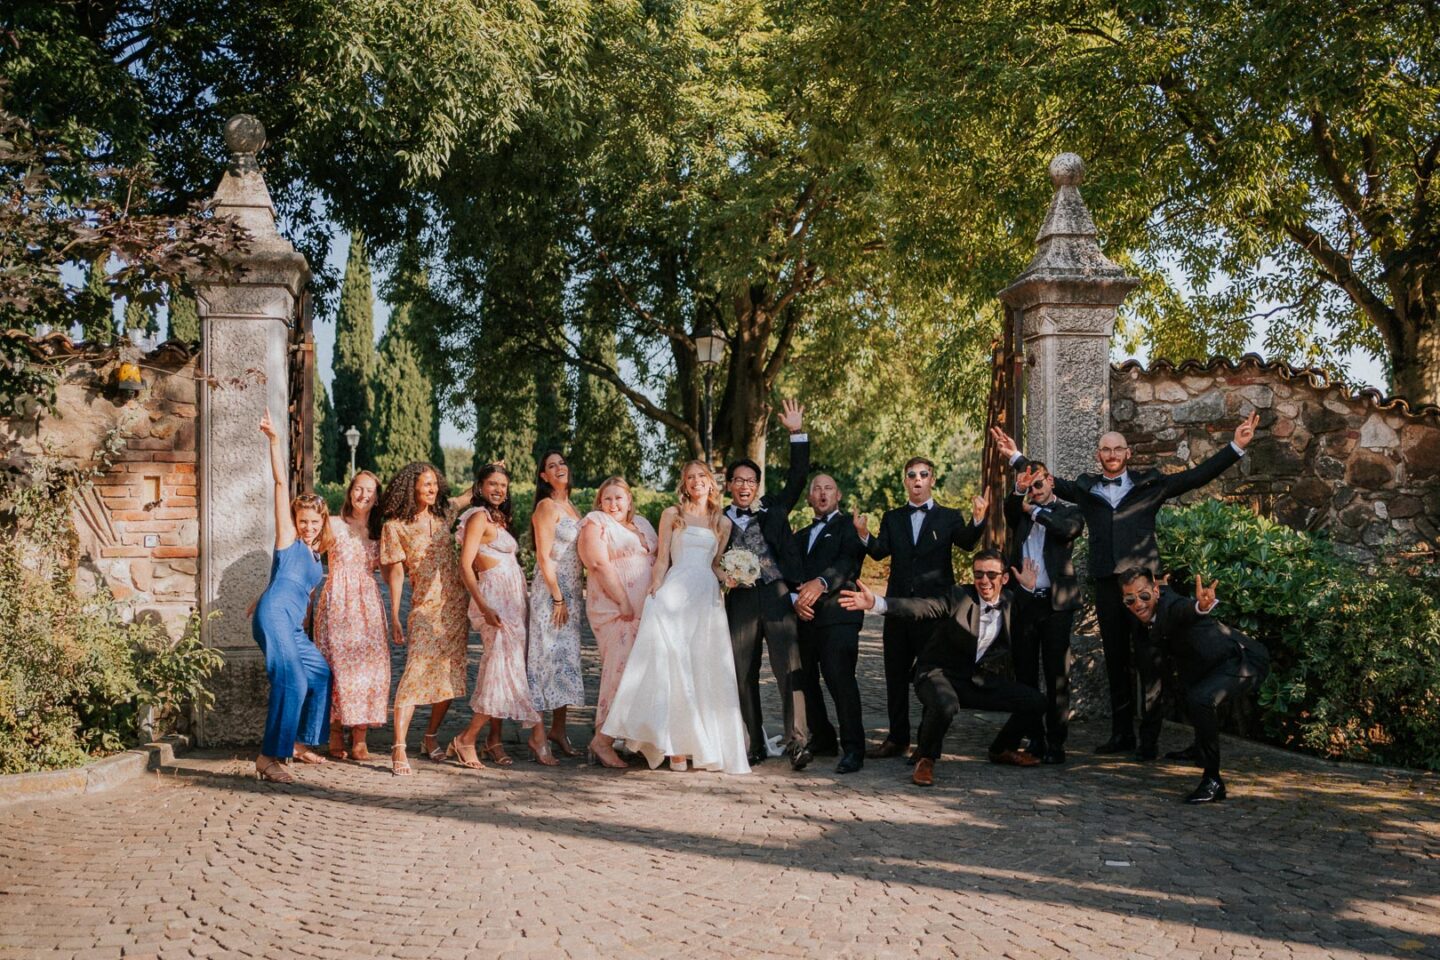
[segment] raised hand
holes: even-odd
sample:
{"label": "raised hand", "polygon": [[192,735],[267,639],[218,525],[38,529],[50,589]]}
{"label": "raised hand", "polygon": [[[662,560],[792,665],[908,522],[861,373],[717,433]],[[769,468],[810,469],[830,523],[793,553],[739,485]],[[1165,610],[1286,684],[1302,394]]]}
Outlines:
{"label": "raised hand", "polygon": [[1027,465],[1025,468],[1017,473],[1015,484],[1017,492],[1023,495],[1028,493],[1038,473],[1038,469],[1031,465]]}
{"label": "raised hand", "polygon": [[989,500],[982,488],[982,491],[972,499],[972,519],[977,524],[983,521],[988,510]]}
{"label": "raised hand", "polygon": [[792,434],[801,432],[803,427],[803,419],[804,407],[792,399],[787,398],[782,401],[782,412],[778,418],[781,424]]}
{"label": "raised hand", "polygon": [[842,608],[851,611],[862,611],[872,609],[875,604],[875,596],[863,582],[862,582],[857,584],[859,590],[853,591],[841,590],[839,602]]}
{"label": "raised hand", "polygon": [[1243,420],[1236,428],[1233,439],[1234,444],[1244,450],[1254,438],[1255,431],[1259,423],[1259,416],[1258,411],[1252,411],[1251,415]]}
{"label": "raised hand", "polygon": [[272,441],[278,440],[278,434],[271,419],[268,409],[267,409],[261,419],[259,425],[259,431]]}
{"label": "raised hand", "polygon": [[990,429],[990,435],[998,451],[1007,461],[1019,451],[1013,439],[997,426]]}
{"label": "raised hand", "polygon": [[1017,582],[1028,591],[1034,591],[1038,579],[1039,566],[1033,558],[1025,558],[1020,568],[1011,568]]}
{"label": "raised hand", "polygon": [[1218,580],[1213,580],[1207,588],[1203,583],[1202,577],[1197,573],[1195,580],[1195,594],[1198,610],[1203,613],[1208,613],[1212,611],[1218,602],[1217,593]]}
{"label": "raised hand", "polygon": [[860,513],[857,507],[852,510],[852,521],[859,537],[863,540],[867,540],[870,535],[868,524],[868,515]]}

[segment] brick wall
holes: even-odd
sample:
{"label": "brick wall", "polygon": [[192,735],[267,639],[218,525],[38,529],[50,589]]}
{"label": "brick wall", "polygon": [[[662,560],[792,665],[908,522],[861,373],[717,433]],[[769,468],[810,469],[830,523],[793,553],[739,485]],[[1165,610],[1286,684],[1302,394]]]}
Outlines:
{"label": "brick wall", "polygon": [[1130,440],[1136,465],[1176,470],[1204,459],[1230,439],[1235,423],[1253,407],[1261,413],[1260,432],[1244,461],[1211,486],[1190,497],[1217,496],[1243,501],[1295,528],[1328,532],[1341,552],[1361,561],[1396,560],[1434,562],[1440,554],[1440,408],[1411,409],[1403,400],[1387,399],[1372,389],[1354,393],[1315,372],[1246,356],[1236,363],[1220,358],[1178,364],[1158,361],[1148,369],[1133,361],[1113,367],[1111,382],[1112,424]]}
{"label": "brick wall", "polygon": [[118,356],[113,348],[91,348],[54,334],[39,342],[40,350],[64,363],[55,412],[0,421],[0,458],[8,468],[20,468],[44,446],[72,467],[90,464],[96,448],[117,431],[123,442],[111,465],[77,500],[74,523],[81,553],[76,580],[83,593],[103,584],[135,612],[160,617],[174,634],[197,605],[199,524],[196,467],[196,434],[198,407],[197,357],[192,348],[169,342],[141,358],[143,387],[138,395],[118,394],[113,385]]}

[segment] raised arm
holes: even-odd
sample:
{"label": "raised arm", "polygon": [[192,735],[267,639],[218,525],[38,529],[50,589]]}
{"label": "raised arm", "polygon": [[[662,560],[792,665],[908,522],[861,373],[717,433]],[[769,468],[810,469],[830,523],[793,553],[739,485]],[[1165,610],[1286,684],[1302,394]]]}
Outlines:
{"label": "raised arm", "polygon": [[275,528],[275,550],[284,550],[294,543],[297,536],[290,510],[287,474],[279,437],[267,409],[259,425],[260,431],[267,437],[273,480],[273,500]]}
{"label": "raised arm", "polygon": [[[1018,448],[1014,440],[1004,431],[997,427],[991,427],[990,432],[991,437],[1003,459],[1016,471],[1029,472],[1030,462]],[[1072,502],[1077,502],[1080,492],[1074,481],[1052,474],[1053,488],[1057,496]]]}
{"label": "raised arm", "polygon": [[1063,540],[1074,540],[1084,531],[1084,520],[1082,511],[1077,507],[1052,501],[1050,506],[1034,508],[1031,513],[1033,519]]}
{"label": "raised arm", "polygon": [[1204,486],[1220,476],[1227,469],[1241,459],[1245,450],[1253,439],[1259,420],[1258,411],[1253,413],[1238,425],[1232,441],[1209,458],[1196,466],[1165,478],[1165,497],[1170,498]]}
{"label": "raised arm", "polygon": [[989,508],[989,499],[983,488],[981,493],[973,498],[972,503],[971,522],[967,524],[957,524],[952,531],[952,545],[966,551],[974,549],[982,538],[985,529],[984,520]]}
{"label": "raised arm", "polygon": [[769,500],[774,509],[786,514],[792,512],[804,491],[809,472],[810,448],[808,439],[800,440],[794,439],[803,433],[803,406],[787,398],[783,403],[783,411],[780,420],[791,435],[790,456],[785,485],[781,492]]}

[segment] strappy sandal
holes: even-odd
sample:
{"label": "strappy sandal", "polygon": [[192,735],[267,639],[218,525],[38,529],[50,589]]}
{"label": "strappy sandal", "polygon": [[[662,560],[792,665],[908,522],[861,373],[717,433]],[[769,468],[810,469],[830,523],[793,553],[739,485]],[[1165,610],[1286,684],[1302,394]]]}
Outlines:
{"label": "strappy sandal", "polygon": [[574,748],[572,744],[568,741],[568,736],[564,735],[557,737],[553,733],[547,735],[547,741],[555,745],[560,753],[568,757],[575,757],[580,756],[580,752]]}
{"label": "strappy sandal", "polygon": [[505,750],[502,743],[496,742],[485,747],[483,751],[484,756],[499,766],[509,766],[513,764],[513,760]]}
{"label": "strappy sandal", "polygon": [[447,751],[439,746],[437,735],[427,734],[422,736],[422,753],[430,760],[434,762],[444,762],[447,757]]}
{"label": "strappy sandal", "polygon": [[328,763],[329,761],[326,757],[312,750],[308,749],[304,751],[296,751],[294,754],[294,759],[302,763],[312,765],[316,765]]}
{"label": "strappy sandal", "polygon": [[538,750],[533,744],[528,744],[531,754],[532,761],[546,766],[554,766],[559,765],[559,761],[554,757],[550,751],[548,743],[542,743]]}
{"label": "strappy sandal", "polygon": [[294,778],[280,761],[270,758],[268,764],[264,764],[257,761],[256,780],[287,784],[294,782]]}
{"label": "strappy sandal", "polygon": [[474,744],[465,744],[456,739],[452,739],[445,750],[445,757],[461,766],[471,769],[485,769],[484,764],[478,759]]}
{"label": "strappy sandal", "polygon": [[409,764],[405,753],[407,747],[403,744],[396,744],[392,749],[392,774],[396,776],[408,776],[413,775],[414,771]]}

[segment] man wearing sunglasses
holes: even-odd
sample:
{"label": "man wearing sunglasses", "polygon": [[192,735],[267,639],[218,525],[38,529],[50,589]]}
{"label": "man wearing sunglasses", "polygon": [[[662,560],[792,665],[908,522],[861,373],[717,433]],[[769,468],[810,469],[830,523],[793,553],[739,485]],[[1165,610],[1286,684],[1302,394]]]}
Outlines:
{"label": "man wearing sunglasses", "polygon": [[[1206,587],[1198,574],[1195,580],[1195,598],[1184,597],[1158,581],[1149,569],[1128,569],[1119,575],[1123,604],[1147,633],[1152,645],[1172,657],[1186,690],[1187,712],[1195,731],[1195,745],[1204,770],[1199,786],[1183,799],[1192,804],[1219,802],[1226,798],[1226,788],[1220,776],[1218,709],[1225,703],[1258,689],[1269,672],[1269,653],[1263,645],[1211,616],[1217,604],[1216,581]],[[1160,725],[1157,712],[1148,736],[1157,739]]]}
{"label": "man wearing sunglasses", "polygon": [[1047,707],[1043,722],[1030,731],[1030,750],[1048,764],[1064,764],[1069,712],[1069,677],[1073,620],[1081,604],[1081,593],[1072,561],[1073,546],[1085,527],[1080,509],[1055,497],[1053,480],[1044,464],[1033,460],[1017,477],[1015,491],[1005,498],[1004,514],[1009,531],[1010,564],[1017,568],[1027,559],[1036,563],[1037,577],[1034,587],[1017,589],[1015,601],[1015,633],[1012,649],[1016,679],[1039,690],[1037,673],[1043,673]]}
{"label": "man wearing sunglasses", "polygon": [[[1111,705],[1112,729],[1110,738],[1094,750],[1101,755],[1136,750],[1135,722],[1137,713],[1137,660],[1143,695],[1139,701],[1141,718],[1156,705],[1161,692],[1161,676],[1152,654],[1141,645],[1134,624],[1125,614],[1117,572],[1130,567],[1156,569],[1161,565],[1155,534],[1156,515],[1168,500],[1208,484],[1241,459],[1259,423],[1259,413],[1253,413],[1238,424],[1231,442],[1199,465],[1170,475],[1157,469],[1132,470],[1127,467],[1132,453],[1124,436],[1113,431],[1100,437],[1097,460],[1102,472],[1081,474],[1074,481],[1054,476],[1054,494],[1080,507],[1089,533],[1089,574],[1093,581]],[[998,450],[1018,471],[1029,463],[1009,435],[995,426],[990,432]],[[1136,758],[1151,761],[1158,753],[1155,743],[1141,741]]]}
{"label": "man wearing sunglasses", "polygon": [[[871,537],[867,517],[855,511],[852,521],[869,555],[877,560],[891,558],[887,597],[941,598],[956,583],[951,549],[973,550],[980,540],[988,501],[983,495],[974,498],[972,513],[968,518],[962,511],[936,504],[931,494],[936,480],[934,463],[922,457],[911,458],[904,467],[904,477],[907,505],[884,513],[877,536]],[[930,626],[888,617],[884,625],[882,642],[889,729],[885,742],[865,754],[872,759],[905,755],[910,743],[910,690],[918,652],[930,634]]]}
{"label": "man wearing sunglasses", "polygon": [[[1004,588],[1009,579],[1002,554],[992,548],[979,551],[972,560],[973,585],[952,585],[943,597],[876,597],[862,582],[856,591],[841,590],[841,607],[852,610],[872,609],[886,617],[886,621],[908,621],[929,629],[927,637],[918,654],[914,677],[915,691],[924,707],[917,743],[917,760],[911,781],[919,786],[933,786],[934,766],[941,756],[945,735],[960,708],[1010,712],[1010,716],[990,745],[988,758],[994,763],[1027,767],[1039,765],[1039,759],[1019,749],[1021,738],[1038,722],[1045,708],[1045,699],[1036,689],[981,669],[984,665],[1003,660],[1012,634],[1012,593]],[[1038,566],[1028,559],[1016,574],[1020,584],[1033,590]]]}

